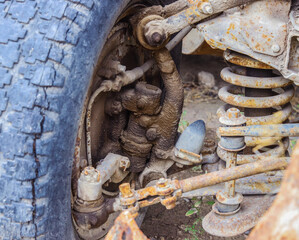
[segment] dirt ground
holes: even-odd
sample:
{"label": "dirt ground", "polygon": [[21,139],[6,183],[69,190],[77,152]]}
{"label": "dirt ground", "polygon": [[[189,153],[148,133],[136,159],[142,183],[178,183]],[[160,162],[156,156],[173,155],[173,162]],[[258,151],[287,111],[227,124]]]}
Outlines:
{"label": "dirt ground", "polygon": [[[184,81],[185,89],[185,99],[182,119],[184,123],[189,124],[197,120],[201,119],[205,121],[207,129],[209,129],[208,134],[212,134],[215,138],[215,131],[219,124],[216,114],[217,109],[224,103],[216,97],[218,89],[226,84],[220,78],[220,72],[226,65],[222,58],[207,56],[183,56],[181,68],[181,74]],[[149,207],[141,228],[145,235],[152,240],[172,240],[170,239],[185,240],[209,239],[213,240],[224,239],[210,235],[204,231],[201,225],[201,221],[207,213],[211,211],[211,208],[214,203],[213,197],[202,197],[204,198],[185,199],[181,199],[173,210],[166,210],[165,207],[159,204]],[[205,71],[213,74],[216,81],[215,88],[208,91],[197,83],[197,73],[201,71]],[[191,169],[181,174],[179,178],[185,178],[202,173],[191,167]],[[245,235],[231,238],[226,239],[245,239]]]}

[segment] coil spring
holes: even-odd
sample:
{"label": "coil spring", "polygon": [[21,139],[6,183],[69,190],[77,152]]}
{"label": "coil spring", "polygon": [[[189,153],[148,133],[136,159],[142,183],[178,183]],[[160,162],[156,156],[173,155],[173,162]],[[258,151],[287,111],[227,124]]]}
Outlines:
{"label": "coil spring", "polygon": [[[256,68],[251,68],[238,66],[224,68],[221,73],[221,76],[223,80],[231,84],[220,89],[219,92],[219,96],[221,100],[228,103],[218,109],[217,114],[219,118],[225,114],[226,110],[232,107],[236,107],[243,111],[246,118],[246,125],[280,124],[286,121],[292,112],[292,107],[290,102],[294,95],[294,87],[292,86],[292,82],[280,76],[273,76],[272,70],[268,70]],[[273,138],[269,139],[263,138],[253,138],[246,137],[245,140],[247,147],[252,147],[263,146],[262,150],[265,150],[259,154],[238,154],[237,164],[243,164],[256,161],[271,156],[280,157],[285,155],[288,147],[289,139]],[[225,151],[220,148],[217,151],[219,157],[225,161]],[[270,149],[265,147],[272,145],[276,146]]]}

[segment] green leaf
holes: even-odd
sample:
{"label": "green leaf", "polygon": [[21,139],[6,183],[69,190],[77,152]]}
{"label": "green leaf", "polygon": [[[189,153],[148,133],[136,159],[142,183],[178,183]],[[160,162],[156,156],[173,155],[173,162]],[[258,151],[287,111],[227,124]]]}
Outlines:
{"label": "green leaf", "polygon": [[190,216],[198,212],[196,208],[191,208],[190,210],[186,212],[185,216]]}
{"label": "green leaf", "polygon": [[196,166],[192,167],[192,171],[197,172],[197,171],[201,171],[202,169],[201,170],[201,165]]}
{"label": "green leaf", "polygon": [[194,207],[196,207],[196,208],[200,206],[202,202],[200,199],[199,201],[195,202]]}
{"label": "green leaf", "polygon": [[207,201],[206,203],[209,205],[212,205],[216,202],[212,201]]}

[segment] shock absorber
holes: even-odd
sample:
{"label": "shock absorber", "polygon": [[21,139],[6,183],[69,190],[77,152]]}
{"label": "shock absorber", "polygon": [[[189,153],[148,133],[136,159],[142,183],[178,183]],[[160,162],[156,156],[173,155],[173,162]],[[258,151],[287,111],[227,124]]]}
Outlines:
{"label": "shock absorber", "polygon": [[[217,117],[224,117],[228,108],[235,107],[245,114],[246,126],[253,125],[279,124],[286,122],[291,113],[292,109],[290,102],[294,95],[294,88],[291,81],[284,78],[280,75],[274,74],[271,67],[254,59],[240,54],[225,52],[224,57],[229,63],[238,64],[231,67],[224,68],[221,72],[221,76],[223,80],[231,84],[220,89],[219,94],[220,99],[227,103],[217,110]],[[243,152],[245,154],[238,154],[237,163],[238,165],[256,161],[271,156],[279,157],[287,155],[288,144],[289,142],[288,138],[268,138],[246,137],[245,140],[247,148]],[[221,159],[224,154],[223,150],[218,148],[217,153]]]}

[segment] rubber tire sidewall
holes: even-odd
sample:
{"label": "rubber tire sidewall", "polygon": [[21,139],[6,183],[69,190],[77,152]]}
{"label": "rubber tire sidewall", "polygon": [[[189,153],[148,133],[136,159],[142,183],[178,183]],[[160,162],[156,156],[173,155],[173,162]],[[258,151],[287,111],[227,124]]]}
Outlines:
{"label": "rubber tire sidewall", "polygon": [[83,105],[92,75],[94,66],[95,66],[99,55],[107,37],[117,18],[126,5],[128,4],[129,0],[102,0],[97,3],[96,1],[91,12],[90,22],[86,26],[86,30],[79,38],[80,40],[77,47],[74,48],[72,70],[65,91],[61,96],[61,102],[63,102],[63,110],[59,116],[59,127],[58,125],[55,141],[51,142],[48,151],[52,153],[51,163],[57,165],[56,169],[52,167],[52,182],[49,180],[49,193],[53,193],[49,197],[49,201],[48,210],[49,212],[47,225],[48,229],[49,239],[69,239],[74,233],[72,226],[70,200],[71,198],[70,193],[71,185],[70,176],[72,165],[74,149],[79,122],[82,111]]}

